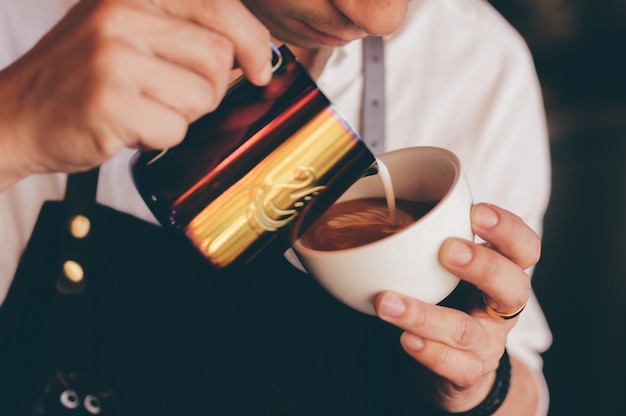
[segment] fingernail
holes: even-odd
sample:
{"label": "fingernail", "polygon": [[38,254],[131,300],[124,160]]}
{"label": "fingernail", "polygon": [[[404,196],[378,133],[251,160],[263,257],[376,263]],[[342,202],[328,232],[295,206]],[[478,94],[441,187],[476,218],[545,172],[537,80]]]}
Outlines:
{"label": "fingernail", "polygon": [[491,208],[485,204],[479,204],[474,207],[473,219],[479,227],[484,228],[489,228],[493,227],[497,224],[499,219],[497,213]]}
{"label": "fingernail", "polygon": [[384,296],[380,304],[380,313],[387,316],[392,317],[398,317],[402,315],[406,310],[406,306],[402,299],[396,295],[392,293],[388,293],[384,295]]}
{"label": "fingernail", "polygon": [[271,79],[273,74],[273,67],[271,62],[267,62],[259,74],[260,79],[263,84],[267,84]]}
{"label": "fingernail", "polygon": [[472,260],[473,256],[473,252],[471,248],[465,243],[461,241],[457,240],[450,240],[448,248],[448,260],[452,265],[459,266],[463,266],[467,264]]}
{"label": "fingernail", "polygon": [[412,333],[404,332],[402,336],[402,344],[407,350],[416,351],[421,350],[424,346],[424,339]]}

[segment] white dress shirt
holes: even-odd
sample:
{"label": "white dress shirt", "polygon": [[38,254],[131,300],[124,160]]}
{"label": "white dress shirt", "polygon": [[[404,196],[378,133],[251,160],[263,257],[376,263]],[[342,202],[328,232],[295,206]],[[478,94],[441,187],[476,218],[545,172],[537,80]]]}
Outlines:
{"label": "white dress shirt", "polygon": [[[456,153],[462,162],[476,202],[489,202],[515,212],[540,234],[550,191],[550,171],[548,138],[541,94],[532,59],[525,43],[503,18],[486,2],[481,0],[412,0],[404,26],[398,32],[385,38],[386,70],[386,149],[391,150],[408,146],[431,145],[447,148]],[[66,174],[31,175],[0,194],[0,301],[5,297],[20,255],[26,245],[43,201],[63,199]],[[74,0],[0,0],[0,68],[9,64],[32,46],[69,8]],[[363,79],[361,42],[354,42],[335,50],[318,80],[318,85],[354,127],[359,128]],[[542,360],[540,355],[551,344],[551,333],[534,295],[510,335],[507,349],[537,372],[542,389],[540,414],[547,414],[547,390],[541,374]],[[134,150],[128,148],[102,166],[97,196],[99,202],[151,222],[156,221],[134,188],[129,174],[128,161]]]}

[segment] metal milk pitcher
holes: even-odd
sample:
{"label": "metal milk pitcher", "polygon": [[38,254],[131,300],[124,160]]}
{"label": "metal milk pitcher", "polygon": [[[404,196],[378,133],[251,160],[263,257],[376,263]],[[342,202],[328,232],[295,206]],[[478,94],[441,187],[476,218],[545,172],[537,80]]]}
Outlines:
{"label": "metal milk pitcher", "polygon": [[138,191],[162,226],[183,234],[210,264],[221,270],[245,264],[268,246],[284,251],[357,179],[376,169],[376,158],[319,89],[305,69],[286,47],[274,48],[274,74],[269,84],[263,87],[255,86],[242,77],[232,83],[217,109],[192,123],[183,141],[177,146],[161,151],[139,151],[131,158],[131,173]]}

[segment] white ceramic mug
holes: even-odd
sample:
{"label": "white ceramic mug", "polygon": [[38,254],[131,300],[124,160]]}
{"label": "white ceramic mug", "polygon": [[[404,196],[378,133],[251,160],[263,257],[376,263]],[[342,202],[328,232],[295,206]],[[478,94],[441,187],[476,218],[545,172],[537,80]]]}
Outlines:
{"label": "white ceramic mug", "polygon": [[[438,260],[438,253],[441,245],[448,237],[457,237],[474,240],[470,222],[470,212],[473,201],[470,190],[458,157],[447,149],[433,147],[412,147],[382,154],[378,156],[389,171],[396,198],[414,201],[439,201],[428,213],[407,227],[387,237],[369,244],[343,250],[327,251],[314,250],[305,246],[298,239],[293,246],[293,251],[308,273],[315,277],[323,287],[342,302],[362,312],[369,314],[375,314],[373,302],[376,295],[382,291],[395,291],[429,303],[438,303],[451,293],[460,280],[441,266]],[[386,196],[378,174],[360,179],[345,192],[337,202],[353,199]],[[297,265],[296,259],[288,255],[293,264]]]}

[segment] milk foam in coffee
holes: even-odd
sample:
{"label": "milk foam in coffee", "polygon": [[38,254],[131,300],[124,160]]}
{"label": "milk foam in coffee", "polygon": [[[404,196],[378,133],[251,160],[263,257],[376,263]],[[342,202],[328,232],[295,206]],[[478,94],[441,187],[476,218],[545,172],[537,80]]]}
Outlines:
{"label": "milk foam in coffee", "polygon": [[396,199],[393,190],[391,178],[384,164],[379,159],[378,164],[378,175],[385,191],[385,197],[363,198],[338,202],[331,206],[310,228],[300,239],[303,244],[314,250],[327,251],[348,249],[371,243],[398,232],[423,216],[435,205],[437,201],[411,201],[403,199]]}

